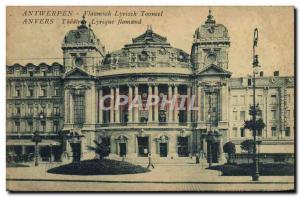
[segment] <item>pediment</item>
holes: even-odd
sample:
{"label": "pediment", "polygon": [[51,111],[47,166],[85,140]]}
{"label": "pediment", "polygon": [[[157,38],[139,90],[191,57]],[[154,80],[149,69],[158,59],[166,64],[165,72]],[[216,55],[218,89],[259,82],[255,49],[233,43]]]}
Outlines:
{"label": "pediment", "polygon": [[223,75],[224,77],[224,75],[229,77],[231,76],[231,72],[228,71],[219,66],[212,64],[204,68],[197,73],[197,75],[206,76],[218,76]]}
{"label": "pediment", "polygon": [[85,78],[89,78],[92,76],[88,74],[88,73],[81,69],[77,67],[76,67],[65,74],[65,78],[72,79],[76,78],[77,79]]}

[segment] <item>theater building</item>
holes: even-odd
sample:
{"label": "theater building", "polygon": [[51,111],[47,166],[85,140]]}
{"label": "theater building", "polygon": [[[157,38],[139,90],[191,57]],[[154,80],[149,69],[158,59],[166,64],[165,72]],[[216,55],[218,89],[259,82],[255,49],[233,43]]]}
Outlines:
{"label": "theater building", "polygon": [[[36,65],[29,63],[25,65],[16,64],[7,66],[6,103],[6,120],[7,150],[8,154],[22,155],[33,153],[35,148],[32,139],[34,131],[38,131],[43,140],[39,144],[40,160],[70,161],[95,157],[88,147],[94,145],[94,140],[106,143],[110,148],[110,156],[134,158],[146,157],[149,152],[153,157],[170,159],[192,156],[199,152],[206,156],[211,152],[213,163],[224,162],[223,144],[229,141],[236,143],[237,152],[241,153],[240,144],[243,140],[251,138],[251,132],[243,128],[244,121],[251,118],[248,112],[253,97],[251,77],[232,78],[228,67],[230,63],[228,56],[230,45],[229,32],[224,25],[216,23],[210,12],[206,20],[195,32],[190,54],[171,45],[166,38],[158,34],[150,27],[119,50],[109,53],[105,51],[104,45],[83,18],[80,26],[68,32],[62,40],[63,64],[56,63],[50,64],[43,63]],[[263,76],[262,71],[256,80],[257,90],[257,99],[261,109],[261,116],[266,124],[265,129],[258,133],[261,140],[260,151],[267,154],[294,154],[294,76],[280,76],[278,71],[274,76]],[[195,96],[193,100],[188,98],[183,102],[186,109],[179,109],[166,106],[162,108],[161,103],[164,96],[168,98],[175,97],[180,104],[181,95]],[[144,103],[150,94],[160,97],[158,104],[145,108]],[[127,95],[130,103],[122,106],[106,108],[117,104],[120,95]],[[135,96],[141,96],[142,107],[128,108]],[[214,142],[207,142],[207,135],[211,130],[214,137]],[[101,105],[101,99],[108,95],[110,97]],[[196,109],[188,110],[191,103],[195,105]]]}

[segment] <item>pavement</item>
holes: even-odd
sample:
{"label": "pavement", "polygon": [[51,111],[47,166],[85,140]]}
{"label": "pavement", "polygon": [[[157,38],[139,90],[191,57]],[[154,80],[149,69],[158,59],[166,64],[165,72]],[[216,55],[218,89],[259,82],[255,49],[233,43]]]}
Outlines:
{"label": "pavement", "polygon": [[[154,169],[146,173],[122,175],[94,175],[90,176],[68,175],[60,175],[47,173],[47,170],[61,164],[57,163],[47,164],[42,164],[37,167],[29,167],[7,168],[7,189],[10,191],[267,191],[290,190],[294,189],[294,176],[261,176],[259,181],[253,182],[249,176],[222,176],[220,171],[206,169],[208,165],[203,162],[199,164],[195,164],[189,161],[185,163],[156,163]],[[146,167],[148,163],[142,163],[139,165]]]}

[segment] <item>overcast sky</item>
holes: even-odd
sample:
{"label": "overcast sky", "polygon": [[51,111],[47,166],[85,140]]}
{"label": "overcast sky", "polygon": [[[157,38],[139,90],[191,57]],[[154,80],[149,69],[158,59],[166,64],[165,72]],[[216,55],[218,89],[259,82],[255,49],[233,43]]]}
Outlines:
{"label": "overcast sky", "polygon": [[[142,19],[142,25],[92,25],[92,28],[101,41],[105,46],[107,51],[112,51],[120,49],[126,44],[131,43],[132,38],[136,37],[145,32],[147,25],[152,25],[153,30],[157,33],[166,37],[173,47],[180,48],[190,53],[193,40],[193,35],[197,27],[204,23],[208,14],[208,7],[107,7],[54,7],[50,8],[16,7],[7,8],[7,64],[19,63],[23,64],[31,62],[36,64],[42,62],[50,63],[56,61],[62,63],[62,55],[61,44],[65,35],[68,31],[77,27],[77,24],[62,24],[62,19],[80,19],[85,10],[93,11],[98,13],[110,10],[112,15],[117,11],[136,11],[159,12],[163,11],[163,16],[141,17],[123,17],[123,19]],[[224,24],[228,29],[231,42],[229,57],[229,70],[233,73],[233,77],[244,76],[251,73],[253,31],[256,26],[259,30],[259,35],[258,52],[261,65],[266,75],[272,75],[274,70],[279,70],[281,75],[294,75],[294,9],[291,7],[210,7],[215,20],[218,23]],[[72,11],[72,16],[23,16],[26,10]],[[53,19],[53,24],[22,24],[26,17],[33,19]],[[93,20],[113,20],[118,21],[119,16],[87,16],[86,19],[89,23]]]}

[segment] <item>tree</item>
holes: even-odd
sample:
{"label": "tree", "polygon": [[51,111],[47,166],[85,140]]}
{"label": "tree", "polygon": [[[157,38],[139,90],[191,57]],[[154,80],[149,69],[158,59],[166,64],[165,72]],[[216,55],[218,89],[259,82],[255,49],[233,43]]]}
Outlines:
{"label": "tree", "polygon": [[253,154],[254,142],[252,139],[248,139],[244,141],[241,143],[241,149],[247,151],[248,153],[248,164],[249,162],[249,157],[252,152]]}
{"label": "tree", "polygon": [[234,156],[236,152],[235,144],[233,142],[229,141],[230,142],[225,143],[223,147],[223,151],[228,154],[228,163],[230,164],[234,162],[232,162],[234,157]]}
{"label": "tree", "polygon": [[95,140],[94,141],[95,145],[96,145],[95,147],[91,146],[88,147],[88,148],[96,153],[99,157],[99,159],[103,159],[105,157],[109,156],[110,150],[109,145],[103,141],[100,143]]}

